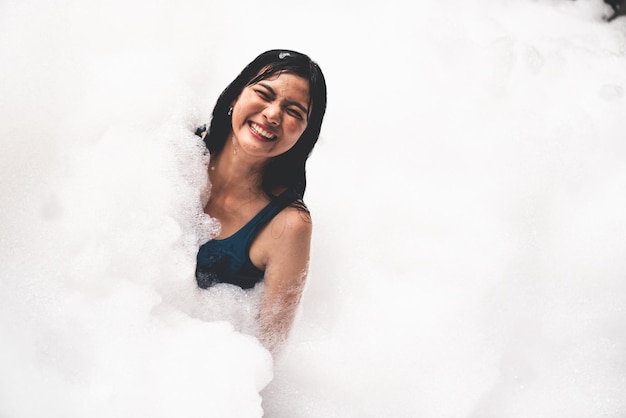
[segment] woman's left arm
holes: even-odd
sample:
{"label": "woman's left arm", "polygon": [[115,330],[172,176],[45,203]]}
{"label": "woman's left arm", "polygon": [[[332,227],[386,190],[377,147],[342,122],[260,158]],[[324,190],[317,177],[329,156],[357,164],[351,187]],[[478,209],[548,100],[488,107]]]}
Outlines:
{"label": "woman's left arm", "polygon": [[276,353],[287,338],[295,317],[307,278],[312,230],[312,223],[309,215],[295,208],[287,208],[276,217],[270,226],[271,239],[264,279],[264,292],[259,314],[260,339],[263,343],[272,353]]}

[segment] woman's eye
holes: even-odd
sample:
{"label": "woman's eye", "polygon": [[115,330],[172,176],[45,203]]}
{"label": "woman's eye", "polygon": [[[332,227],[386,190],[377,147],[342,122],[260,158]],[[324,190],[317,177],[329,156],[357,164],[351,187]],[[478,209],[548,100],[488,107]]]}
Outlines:
{"label": "woman's eye", "polygon": [[268,101],[271,100],[270,95],[265,92],[261,90],[256,90],[257,94],[263,99]]}
{"label": "woman's eye", "polygon": [[292,116],[298,119],[303,119],[302,114],[298,111],[294,109],[287,109],[287,113]]}

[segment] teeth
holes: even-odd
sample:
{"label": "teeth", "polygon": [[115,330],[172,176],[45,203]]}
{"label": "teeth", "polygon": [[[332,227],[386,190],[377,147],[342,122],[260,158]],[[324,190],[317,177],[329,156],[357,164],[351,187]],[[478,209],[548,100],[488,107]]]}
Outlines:
{"label": "teeth", "polygon": [[275,136],[271,133],[267,131],[266,131],[259,126],[253,123],[251,125],[252,129],[260,135],[268,139],[273,139],[274,137]]}

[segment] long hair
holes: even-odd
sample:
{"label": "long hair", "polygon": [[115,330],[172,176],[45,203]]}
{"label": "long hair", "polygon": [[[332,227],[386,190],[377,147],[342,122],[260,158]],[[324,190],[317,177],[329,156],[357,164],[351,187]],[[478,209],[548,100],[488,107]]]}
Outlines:
{"label": "long hair", "polygon": [[232,128],[231,119],[228,113],[232,102],[236,100],[245,87],[253,85],[278,73],[289,73],[306,78],[309,82],[309,106],[310,112],[306,129],[293,147],[284,153],[271,159],[263,171],[262,187],[265,193],[271,198],[275,197],[272,192],[278,187],[285,187],[293,189],[302,197],[306,188],[306,162],[318,139],[326,108],[327,95],[325,78],[319,66],[306,55],[295,51],[287,50],[269,50],[259,55],[243,69],[241,73],[229,84],[219,97],[213,110],[210,125],[204,141],[210,153],[219,153],[222,149]]}

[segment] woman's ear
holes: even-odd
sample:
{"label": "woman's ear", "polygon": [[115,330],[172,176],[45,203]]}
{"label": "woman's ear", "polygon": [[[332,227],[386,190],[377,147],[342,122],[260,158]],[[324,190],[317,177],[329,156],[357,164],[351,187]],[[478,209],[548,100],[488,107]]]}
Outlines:
{"label": "woman's ear", "polygon": [[231,102],[229,107],[228,114],[230,116],[232,116],[233,109],[235,106],[237,102],[239,97],[236,98],[236,99]]}

